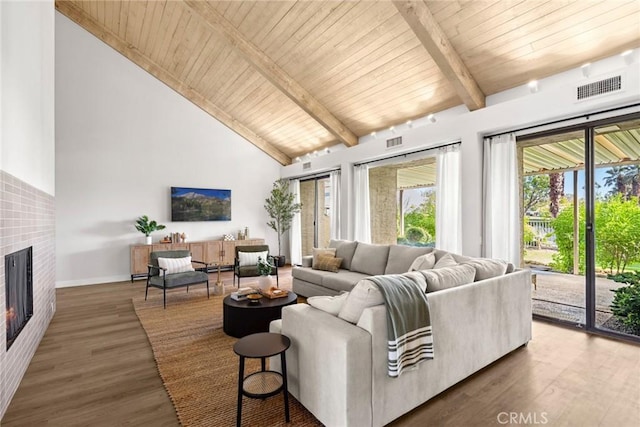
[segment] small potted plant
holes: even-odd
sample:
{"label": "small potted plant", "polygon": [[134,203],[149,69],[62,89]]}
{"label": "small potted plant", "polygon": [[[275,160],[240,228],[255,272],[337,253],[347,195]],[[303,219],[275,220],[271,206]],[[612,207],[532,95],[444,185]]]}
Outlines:
{"label": "small potted plant", "polygon": [[290,229],[294,215],[301,211],[302,203],[295,203],[295,195],[289,189],[289,181],[284,179],[279,179],[274,182],[269,198],[265,199],[265,203],[264,207],[271,220],[266,224],[277,233],[278,239],[278,253],[277,260],[278,266],[283,266],[285,262],[285,258],[282,254],[281,249],[281,237]]}
{"label": "small potted plant", "polygon": [[[260,290],[264,292],[268,292],[271,287],[272,282],[270,274],[273,270],[274,266],[271,264],[269,259],[263,259],[262,257],[258,257],[257,268],[258,274],[260,275],[259,280],[259,284]],[[273,261],[273,257],[270,257],[272,263]]]}
{"label": "small potted plant", "polygon": [[136,219],[136,223],[135,225],[136,229],[142,233],[146,236],[146,244],[152,244],[152,238],[150,235],[152,232],[165,229],[165,225],[159,224],[154,220],[150,221],[147,215],[143,215]]}

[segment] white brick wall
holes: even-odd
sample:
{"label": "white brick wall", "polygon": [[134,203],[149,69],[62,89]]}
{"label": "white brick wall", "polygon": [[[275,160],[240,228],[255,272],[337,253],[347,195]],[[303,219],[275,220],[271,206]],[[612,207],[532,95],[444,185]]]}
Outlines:
{"label": "white brick wall", "polygon": [[4,414],[46,330],[55,310],[55,198],[39,190],[3,171],[0,171],[0,312],[6,313],[4,261],[5,255],[33,245],[33,315],[10,349],[6,350],[6,319],[4,315],[0,316],[0,384],[0,419]]}

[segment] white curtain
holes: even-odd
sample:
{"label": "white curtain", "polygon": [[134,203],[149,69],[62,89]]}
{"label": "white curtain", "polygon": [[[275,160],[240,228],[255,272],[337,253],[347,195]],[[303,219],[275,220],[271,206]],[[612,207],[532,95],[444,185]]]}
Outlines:
{"label": "white curtain", "polygon": [[[301,213],[299,212],[293,216],[290,232],[290,251],[291,265],[302,265],[302,253],[301,230]],[[290,180],[289,185],[290,190],[295,196],[294,203],[300,203],[300,180]]]}
{"label": "white curtain", "polygon": [[520,266],[520,241],[521,223],[519,203],[518,174],[516,139],[515,134],[511,133],[484,139],[484,147],[484,256],[502,259],[512,263],[516,266]]}
{"label": "white curtain", "polygon": [[461,216],[461,173],[459,144],[441,148],[438,152],[436,158],[437,175],[436,180],[436,247],[445,250],[456,253],[462,253]]}
{"label": "white curtain", "polygon": [[337,240],[341,238],[340,222],[341,208],[340,210],[341,187],[341,173],[339,170],[330,172],[330,235],[331,239]]}
{"label": "white curtain", "polygon": [[354,195],[355,202],[354,211],[355,215],[354,222],[354,240],[366,243],[371,243],[370,209],[369,186],[369,176],[368,165],[356,165],[354,168]]}

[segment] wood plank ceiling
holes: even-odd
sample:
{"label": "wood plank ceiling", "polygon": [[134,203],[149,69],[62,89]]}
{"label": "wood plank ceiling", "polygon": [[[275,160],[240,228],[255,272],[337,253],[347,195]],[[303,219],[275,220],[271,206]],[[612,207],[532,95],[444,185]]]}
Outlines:
{"label": "wood plank ceiling", "polygon": [[484,107],[484,97],[507,89],[640,46],[640,1],[547,0],[353,1],[104,1],[56,0],[55,8],[280,162],[288,165],[295,157],[339,143],[354,146],[359,136],[464,103],[471,110]]}

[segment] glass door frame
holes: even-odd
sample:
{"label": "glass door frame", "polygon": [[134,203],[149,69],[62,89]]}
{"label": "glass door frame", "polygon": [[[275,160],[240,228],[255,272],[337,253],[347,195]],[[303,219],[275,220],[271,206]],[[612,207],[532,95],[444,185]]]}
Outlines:
{"label": "glass door frame", "polygon": [[[314,236],[313,241],[313,247],[318,247],[319,222],[318,195],[318,186],[320,181],[331,178],[329,174],[323,174],[305,178],[300,178],[300,183],[312,181],[314,182],[314,196],[313,219]],[[323,195],[324,198],[324,192]]]}
{"label": "glass door frame", "polygon": [[585,322],[584,326],[554,318],[533,314],[534,319],[583,329],[589,333],[611,337],[633,342],[640,343],[640,336],[636,336],[602,328],[596,325],[596,292],[595,211],[595,128],[640,118],[640,113],[632,113],[570,126],[552,129],[526,135],[517,138],[517,143],[533,139],[562,133],[582,130],[584,134],[585,146],[585,237]]}

